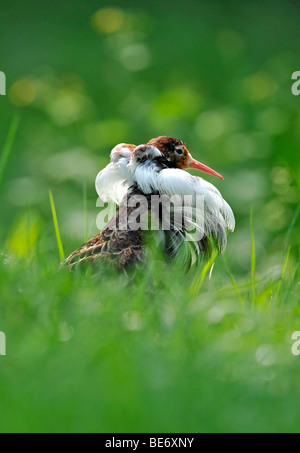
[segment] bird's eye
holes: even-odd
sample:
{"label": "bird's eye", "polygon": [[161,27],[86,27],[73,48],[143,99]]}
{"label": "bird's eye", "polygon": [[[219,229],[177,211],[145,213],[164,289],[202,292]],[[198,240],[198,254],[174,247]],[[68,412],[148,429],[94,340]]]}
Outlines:
{"label": "bird's eye", "polygon": [[179,156],[182,156],[184,154],[184,150],[181,148],[176,148],[175,150],[175,154]]}

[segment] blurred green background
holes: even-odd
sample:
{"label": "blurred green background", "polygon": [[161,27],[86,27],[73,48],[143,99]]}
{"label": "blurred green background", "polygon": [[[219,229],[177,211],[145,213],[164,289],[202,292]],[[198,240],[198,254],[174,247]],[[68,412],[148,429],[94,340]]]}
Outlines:
{"label": "blurred green background", "polygon": [[[298,409],[293,403],[299,394],[297,359],[291,356],[289,367],[283,364],[288,356],[290,333],[299,327],[299,284],[291,295],[299,258],[299,221],[290,229],[299,201],[300,98],[291,94],[292,73],[300,69],[300,4],[290,1],[155,1],[141,3],[136,0],[107,2],[54,0],[49,4],[2,0],[0,20],[0,68],[7,76],[7,96],[0,96],[0,138],[2,147],[13,117],[20,116],[20,124],[0,187],[1,212],[0,237],[2,243],[0,329],[11,335],[9,355],[0,359],[3,430],[156,430],[215,431],[296,429]],[[224,182],[209,177],[233,208],[237,223],[236,231],[230,235],[226,255],[244,301],[243,308],[229,288],[231,280],[221,259],[217,267],[215,283],[204,286],[202,294],[185,305],[186,281],[168,287],[169,270],[151,274],[160,281],[158,285],[142,281],[129,288],[122,277],[110,276],[107,282],[55,275],[58,255],[49,201],[48,191],[52,189],[65,251],[69,253],[98,231],[95,222],[97,213],[94,183],[97,172],[108,163],[110,150],[118,142],[143,143],[158,135],[172,135],[185,141],[194,157],[225,175]],[[249,213],[252,205],[256,253],[255,272],[257,282],[268,282],[261,292],[260,304],[266,310],[254,315],[246,293],[251,272]],[[279,350],[284,342],[283,361],[278,360],[279,373],[271,370],[260,379],[262,363],[255,355],[261,344],[279,344]],[[270,281],[276,281],[275,293],[285,257],[287,236],[290,247],[286,293],[276,312],[270,301]],[[223,342],[225,333],[240,329],[251,338],[240,345],[239,354],[234,348],[215,353],[211,349],[211,334],[217,343]],[[222,382],[214,383],[215,370],[224,367]],[[233,308],[234,316],[227,325],[221,321]],[[77,326],[77,337],[64,348]],[[144,367],[152,378],[149,383],[141,371]],[[291,415],[283,421],[279,415],[285,411]],[[273,400],[278,416],[269,407]],[[88,218],[83,214],[86,199]],[[133,355],[128,358],[121,345]],[[176,407],[174,395],[180,399]]]}

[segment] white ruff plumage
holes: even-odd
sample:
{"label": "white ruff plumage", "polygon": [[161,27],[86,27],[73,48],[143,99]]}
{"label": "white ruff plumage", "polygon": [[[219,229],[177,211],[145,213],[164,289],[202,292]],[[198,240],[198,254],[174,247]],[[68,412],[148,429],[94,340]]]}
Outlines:
{"label": "white ruff plumage", "polygon": [[132,183],[132,175],[128,168],[131,153],[130,149],[126,147],[126,144],[122,143],[112,149],[110,157],[111,161],[104,169],[100,171],[96,178],[95,187],[100,198],[105,202],[112,202],[119,204],[127,192],[129,187]]}
{"label": "white ruff plumage", "polygon": [[227,244],[226,230],[234,231],[235,225],[235,219],[232,210],[216,187],[202,178],[191,175],[183,170],[167,168],[161,169],[158,164],[152,161],[148,161],[139,165],[136,170],[134,176],[135,182],[142,192],[146,194],[157,192],[161,195],[166,195],[170,197],[177,195],[182,199],[186,195],[192,196],[192,207],[196,209],[195,199],[197,195],[203,197],[204,201],[204,208],[197,212],[197,218],[202,220],[194,227],[205,228],[201,233],[218,237],[220,251],[224,250]]}

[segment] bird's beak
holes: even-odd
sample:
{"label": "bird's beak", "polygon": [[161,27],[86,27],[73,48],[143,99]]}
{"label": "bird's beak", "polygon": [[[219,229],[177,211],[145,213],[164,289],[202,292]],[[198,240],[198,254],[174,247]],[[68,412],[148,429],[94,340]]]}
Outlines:
{"label": "bird's beak", "polygon": [[219,178],[223,180],[224,178],[223,176],[215,171],[209,167],[199,162],[191,157],[191,158],[187,165],[187,168],[191,168],[199,170],[205,173],[210,174]]}

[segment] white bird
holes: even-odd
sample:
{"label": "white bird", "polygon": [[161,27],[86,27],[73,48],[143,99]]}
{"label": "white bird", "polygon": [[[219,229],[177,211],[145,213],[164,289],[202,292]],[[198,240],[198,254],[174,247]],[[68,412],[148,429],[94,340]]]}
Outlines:
{"label": "white bird", "polygon": [[[145,258],[145,237],[147,233],[141,226],[141,222],[133,222],[140,218],[140,214],[153,214],[154,199],[159,196],[172,201],[170,205],[161,204],[155,213],[159,229],[157,233],[158,241],[166,255],[176,258],[183,246],[190,252],[189,261],[196,261],[210,256],[214,247],[222,254],[227,244],[226,230],[234,231],[235,221],[232,210],[216,188],[201,177],[193,176],[185,172],[185,168],[194,168],[222,179],[221,175],[205,165],[193,159],[184,142],[172,137],[162,136],[151,140],[145,145],[137,145],[118,144],[112,151],[110,164],[97,175],[96,182],[96,190],[103,201],[113,201],[119,204],[118,212],[99,234],[70,255],[64,263],[72,267],[78,262],[87,261],[93,262],[104,259],[115,264],[117,268],[125,268]],[[164,216],[172,218],[165,229]],[[141,196],[145,202],[141,209]],[[192,226],[194,231],[190,233]]]}

